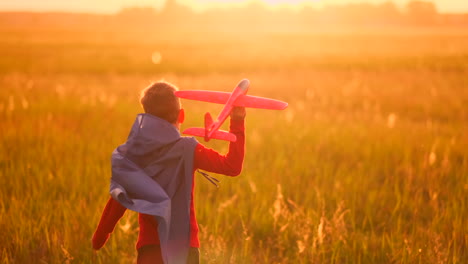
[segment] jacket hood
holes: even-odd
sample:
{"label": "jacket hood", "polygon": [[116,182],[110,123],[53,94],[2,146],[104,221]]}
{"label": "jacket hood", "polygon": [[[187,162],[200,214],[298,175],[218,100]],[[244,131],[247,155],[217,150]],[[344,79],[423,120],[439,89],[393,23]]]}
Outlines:
{"label": "jacket hood", "polygon": [[174,125],[163,119],[157,117],[150,114],[142,113],[143,114],[138,114],[129,134],[126,144],[119,146],[118,151],[131,160],[135,160],[144,157],[152,156],[165,148],[165,147],[174,143],[181,138],[180,132]]}

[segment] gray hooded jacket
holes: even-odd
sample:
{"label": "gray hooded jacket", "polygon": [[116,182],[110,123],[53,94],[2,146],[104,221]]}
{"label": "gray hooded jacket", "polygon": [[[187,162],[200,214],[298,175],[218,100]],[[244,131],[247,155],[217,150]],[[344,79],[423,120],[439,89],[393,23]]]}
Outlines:
{"label": "gray hooded jacket", "polygon": [[169,122],[149,114],[139,114],[136,119],[126,142],[115,149],[112,155],[112,175],[110,187],[110,193],[113,198],[127,208],[134,211],[155,216],[158,223],[158,231],[163,259],[165,264],[173,264],[186,263],[189,248],[190,234],[190,203],[192,186],[193,160],[194,150],[198,142],[192,137],[181,137],[179,131]]}

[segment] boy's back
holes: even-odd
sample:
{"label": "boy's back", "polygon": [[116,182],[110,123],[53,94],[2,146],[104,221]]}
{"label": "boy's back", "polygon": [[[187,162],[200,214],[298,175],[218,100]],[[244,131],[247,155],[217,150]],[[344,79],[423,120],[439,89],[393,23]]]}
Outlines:
{"label": "boy's back", "polygon": [[[190,248],[199,248],[198,227],[195,215],[193,196],[194,182],[194,171],[199,168],[205,170],[228,175],[238,175],[242,168],[245,147],[244,124],[245,109],[236,109],[238,120],[231,120],[231,132],[236,134],[238,140],[234,143],[230,143],[228,155],[221,155],[215,151],[205,147],[192,138],[181,137],[177,128],[183,119],[183,110],[178,111],[177,122],[169,122],[170,118],[163,119],[150,114],[142,114],[138,115],[126,143],[118,147],[113,154],[113,173],[111,187],[111,194],[114,199],[109,199],[98,227],[93,238],[93,247],[98,250],[105,242],[118,220],[125,211],[125,207],[139,212],[140,231],[137,247],[139,253],[138,262],[143,263],[148,259],[161,258],[155,251],[162,249],[162,257],[166,263],[184,263]],[[178,104],[165,102],[170,108]]]}
{"label": "boy's back", "polygon": [[149,114],[139,114],[126,143],[118,147],[112,155],[112,176],[110,192],[113,199],[125,207],[137,212],[155,216],[159,225],[158,231],[163,257],[170,263],[180,263],[179,259],[185,259],[189,250],[188,239],[189,235],[190,207],[192,179],[193,157],[194,150],[197,143],[195,139],[180,137],[175,127],[167,122]]}

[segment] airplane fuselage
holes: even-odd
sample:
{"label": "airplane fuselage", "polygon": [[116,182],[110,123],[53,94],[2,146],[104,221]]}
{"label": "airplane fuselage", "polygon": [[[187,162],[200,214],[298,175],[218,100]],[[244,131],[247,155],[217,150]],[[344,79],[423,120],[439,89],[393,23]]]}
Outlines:
{"label": "airplane fuselage", "polygon": [[223,108],[221,112],[213,123],[208,127],[207,128],[205,139],[206,140],[210,138],[214,132],[218,130],[230,114],[234,106],[234,102],[242,95],[246,95],[248,91],[250,84],[250,83],[247,79],[243,79],[237,86],[233,91],[231,95]]}

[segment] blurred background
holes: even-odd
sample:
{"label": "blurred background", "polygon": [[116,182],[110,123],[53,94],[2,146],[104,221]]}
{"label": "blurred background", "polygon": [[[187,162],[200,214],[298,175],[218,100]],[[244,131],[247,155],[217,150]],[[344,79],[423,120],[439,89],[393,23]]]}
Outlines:
{"label": "blurred background", "polygon": [[[200,230],[202,263],[464,263],[468,257],[468,1],[347,1],[343,0],[289,1],[140,0],[136,1],[38,1],[18,0],[0,3],[0,228],[4,236],[0,243],[0,263],[135,263],[136,257],[135,244],[138,232],[137,213],[127,211],[103,250],[93,252],[90,240],[109,195],[110,155],[115,147],[124,142],[136,115],[142,111],[138,101],[140,91],[152,82],[164,79],[184,90],[193,89],[229,91],[244,77],[251,81],[249,94],[287,101],[290,107],[283,111],[248,109],[246,123],[247,150],[243,173],[237,179],[218,175],[222,186],[217,189],[201,177],[196,176],[196,209]],[[222,106],[182,100],[187,116],[183,127],[202,126],[204,112],[218,113]],[[207,145],[223,153],[227,151],[227,142],[210,141]]]}

